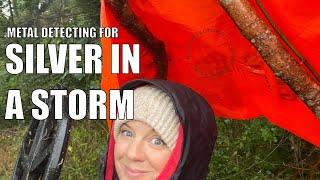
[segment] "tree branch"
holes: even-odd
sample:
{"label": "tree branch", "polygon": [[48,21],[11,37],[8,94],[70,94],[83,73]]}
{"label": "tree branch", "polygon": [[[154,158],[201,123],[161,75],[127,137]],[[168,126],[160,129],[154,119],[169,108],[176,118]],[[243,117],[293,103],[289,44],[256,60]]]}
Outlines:
{"label": "tree branch", "polygon": [[129,32],[135,36],[140,42],[144,44],[146,48],[148,48],[154,57],[154,62],[157,66],[158,70],[156,78],[162,79],[166,79],[167,77],[168,65],[168,61],[164,43],[160,40],[155,37],[149,30],[138,18],[134,13],[129,5],[128,0],[105,0],[111,8],[114,15],[117,20],[118,20],[119,24],[126,28]]}
{"label": "tree branch", "polygon": [[10,19],[13,27],[15,27],[14,17],[12,5],[11,0],[8,0],[10,15]]}
{"label": "tree branch", "polygon": [[234,21],[242,33],[258,51],[265,61],[268,64],[275,74],[278,77],[286,83],[305,103],[316,115],[319,120],[320,114],[320,85],[302,68],[284,48],[276,36],[271,30],[257,15],[246,0],[219,0],[222,6]]}

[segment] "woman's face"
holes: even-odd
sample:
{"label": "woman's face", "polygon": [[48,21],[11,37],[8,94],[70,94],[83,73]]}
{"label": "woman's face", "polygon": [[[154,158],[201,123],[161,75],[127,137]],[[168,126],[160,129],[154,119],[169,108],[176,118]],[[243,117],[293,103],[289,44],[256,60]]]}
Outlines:
{"label": "woman's face", "polygon": [[114,152],[115,166],[117,174],[120,180],[135,179],[143,180],[147,180],[156,179],[163,169],[170,156],[171,152],[165,144],[157,133],[148,125],[140,121],[134,120],[124,124],[120,128],[119,135],[115,139],[115,147]]}

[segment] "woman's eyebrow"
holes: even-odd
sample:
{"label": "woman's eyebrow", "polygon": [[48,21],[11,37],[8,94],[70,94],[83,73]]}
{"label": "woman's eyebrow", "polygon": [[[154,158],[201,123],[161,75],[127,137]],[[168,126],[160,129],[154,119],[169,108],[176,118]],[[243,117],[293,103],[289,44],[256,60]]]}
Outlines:
{"label": "woman's eyebrow", "polygon": [[127,128],[132,129],[131,126],[126,123],[125,123],[121,126],[126,126]]}

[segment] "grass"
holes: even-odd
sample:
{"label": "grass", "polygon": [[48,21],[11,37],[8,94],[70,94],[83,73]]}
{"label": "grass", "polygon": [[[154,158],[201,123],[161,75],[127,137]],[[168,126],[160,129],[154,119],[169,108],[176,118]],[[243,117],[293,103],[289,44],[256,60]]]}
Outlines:
{"label": "grass", "polygon": [[5,179],[9,179],[13,171],[17,155],[18,155],[20,148],[19,144],[20,145],[26,129],[26,126],[22,125],[18,125],[14,127],[10,127],[7,123],[6,128],[0,129],[0,180]]}
{"label": "grass", "polygon": [[63,167],[61,175],[61,179],[75,179],[76,176],[78,180],[85,179],[97,179],[99,170],[99,163],[100,155],[104,152],[107,142],[107,133],[104,122],[94,121],[85,121],[83,122],[77,122],[72,130],[71,137],[69,143],[68,150],[65,163]]}
{"label": "grass", "polygon": [[[65,162],[61,174],[60,179],[63,180],[75,179],[79,180],[84,179],[97,179],[99,170],[99,161],[100,155],[105,149],[107,141],[107,134],[104,123],[103,121],[92,121],[84,120],[74,122],[69,142],[68,150],[66,155]],[[14,122],[12,123],[5,121],[1,121],[0,124],[0,180],[5,180],[10,179],[13,171],[17,155],[18,155],[23,137],[28,126],[28,123],[18,123]]]}

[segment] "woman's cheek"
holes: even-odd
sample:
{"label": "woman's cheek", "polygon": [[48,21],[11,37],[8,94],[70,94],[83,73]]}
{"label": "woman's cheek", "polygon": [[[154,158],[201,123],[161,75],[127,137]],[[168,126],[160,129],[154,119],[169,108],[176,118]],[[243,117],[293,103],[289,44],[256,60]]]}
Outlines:
{"label": "woman's cheek", "polygon": [[120,136],[118,136],[115,142],[115,146],[114,151],[115,155],[115,159],[122,157],[123,157],[124,154],[126,150],[126,148],[128,145],[128,143],[126,139]]}
{"label": "woman's cheek", "polygon": [[160,149],[156,149],[152,147],[148,147],[146,150],[147,158],[149,162],[149,163],[155,171],[156,178],[160,173],[161,173],[169,159],[171,154],[171,151],[167,148]]}
{"label": "woman's cheek", "polygon": [[114,158],[116,171],[118,175],[120,178],[124,177],[123,166],[124,162],[124,158],[128,144],[127,140],[120,136],[118,136],[115,142],[114,153]]}

